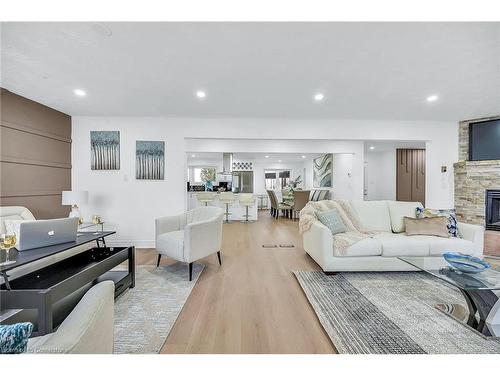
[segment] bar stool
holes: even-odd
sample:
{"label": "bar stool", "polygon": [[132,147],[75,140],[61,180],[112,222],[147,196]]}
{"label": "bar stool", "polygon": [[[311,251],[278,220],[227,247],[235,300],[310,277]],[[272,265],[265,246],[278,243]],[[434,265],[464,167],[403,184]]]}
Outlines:
{"label": "bar stool", "polygon": [[225,217],[225,221],[223,221],[227,224],[230,223],[229,219],[229,215],[231,215],[229,212],[229,205],[235,202],[235,195],[231,192],[221,192],[219,197],[219,201],[224,204],[226,208],[224,213]]}
{"label": "bar stool", "polygon": [[215,200],[216,196],[216,193],[212,192],[201,192],[196,194],[196,197],[198,201],[206,206],[208,206],[208,202],[209,203]]}
{"label": "bar stool", "polygon": [[240,193],[239,196],[239,202],[240,206],[245,207],[245,215],[241,215],[246,218],[245,219],[245,220],[241,222],[245,223],[249,223],[254,221],[249,220],[249,207],[253,207],[255,204],[255,200],[253,194],[247,193]]}

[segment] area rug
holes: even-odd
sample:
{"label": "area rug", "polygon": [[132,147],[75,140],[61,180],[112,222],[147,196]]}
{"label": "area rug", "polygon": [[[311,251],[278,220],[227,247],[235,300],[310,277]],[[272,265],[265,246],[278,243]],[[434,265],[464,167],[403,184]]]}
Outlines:
{"label": "area rug", "polygon": [[322,272],[302,272],[293,272],[325,330],[339,353],[360,354],[405,354],[500,353],[500,340],[484,337],[469,327],[451,318],[435,308],[437,303],[456,303],[465,305],[465,301],[458,290],[423,273],[417,272],[391,272],[341,273],[334,275],[326,275]]}
{"label": "area rug", "polygon": [[114,353],[133,353],[142,354],[159,352],[201,273],[205,266],[198,264],[194,264],[192,282],[188,281],[188,268],[186,264],[176,263],[172,265],[156,267],[152,266],[136,266],[136,287],[128,290],[115,301],[115,326]]}

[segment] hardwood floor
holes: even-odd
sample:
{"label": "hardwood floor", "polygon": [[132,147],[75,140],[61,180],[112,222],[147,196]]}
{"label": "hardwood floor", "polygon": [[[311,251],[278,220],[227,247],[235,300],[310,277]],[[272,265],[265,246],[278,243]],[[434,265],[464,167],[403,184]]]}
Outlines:
{"label": "hardwood floor", "polygon": [[[161,353],[335,353],[335,349],[322,327],[291,270],[320,270],[314,261],[303,251],[301,238],[298,231],[298,222],[285,219],[273,220],[267,211],[261,211],[257,222],[249,224],[235,223],[225,224],[223,228],[222,267],[220,267],[215,254],[201,261],[206,266],[168,337]],[[137,264],[156,264],[156,252],[151,249],[138,249],[136,257]],[[295,248],[263,248],[262,244],[294,244]],[[168,264],[169,260],[163,258],[161,264]]]}
{"label": "hardwood floor", "polygon": [[[249,224],[233,223],[223,225],[222,267],[220,267],[215,254],[200,261],[206,266],[181,312],[160,353],[336,353],[335,348],[324,331],[291,270],[320,270],[315,262],[303,251],[301,238],[298,231],[298,222],[286,219],[274,220],[267,211],[261,211],[257,222]],[[157,254],[154,249],[137,249],[136,264],[156,264]],[[294,244],[294,248],[263,248],[263,244],[278,245]],[[497,253],[490,245],[497,245],[496,236],[489,238],[489,253]],[[163,256],[160,264],[168,264],[174,262]],[[189,271],[186,265],[186,278]]]}

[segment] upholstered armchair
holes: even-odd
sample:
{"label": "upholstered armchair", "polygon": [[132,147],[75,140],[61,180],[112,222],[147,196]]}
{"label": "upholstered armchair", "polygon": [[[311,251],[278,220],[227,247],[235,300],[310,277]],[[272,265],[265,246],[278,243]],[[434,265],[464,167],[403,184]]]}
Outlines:
{"label": "upholstered armchair", "polygon": [[113,354],[114,332],[114,295],[115,287],[112,281],[108,280],[99,283],[89,289],[80,301],[57,329],[55,332],[45,335],[32,338],[28,340],[27,353],[68,354]]}
{"label": "upholstered armchair", "polygon": [[189,280],[192,281],[192,268],[193,262],[212,254],[217,253],[219,264],[221,266],[221,258],[220,253],[222,237],[223,209],[217,207],[207,206],[205,207],[199,207],[177,216],[164,217],[156,219],[155,223],[156,229],[156,249],[158,253],[157,267],[159,265],[162,255],[167,256],[179,261],[188,263],[189,275]]}

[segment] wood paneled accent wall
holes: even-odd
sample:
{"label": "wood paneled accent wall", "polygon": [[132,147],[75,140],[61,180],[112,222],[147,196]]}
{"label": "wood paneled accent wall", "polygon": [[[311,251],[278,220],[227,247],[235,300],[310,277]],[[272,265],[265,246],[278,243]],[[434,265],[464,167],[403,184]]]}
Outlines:
{"label": "wood paneled accent wall", "polygon": [[70,207],[60,205],[62,190],[71,190],[71,117],[65,114],[1,88],[0,137],[1,146],[0,159],[0,206],[24,206],[31,210],[37,219],[64,217],[68,215]]}
{"label": "wood paneled accent wall", "polygon": [[421,149],[396,149],[397,170],[396,199],[399,201],[421,202],[425,207],[425,150]]}

